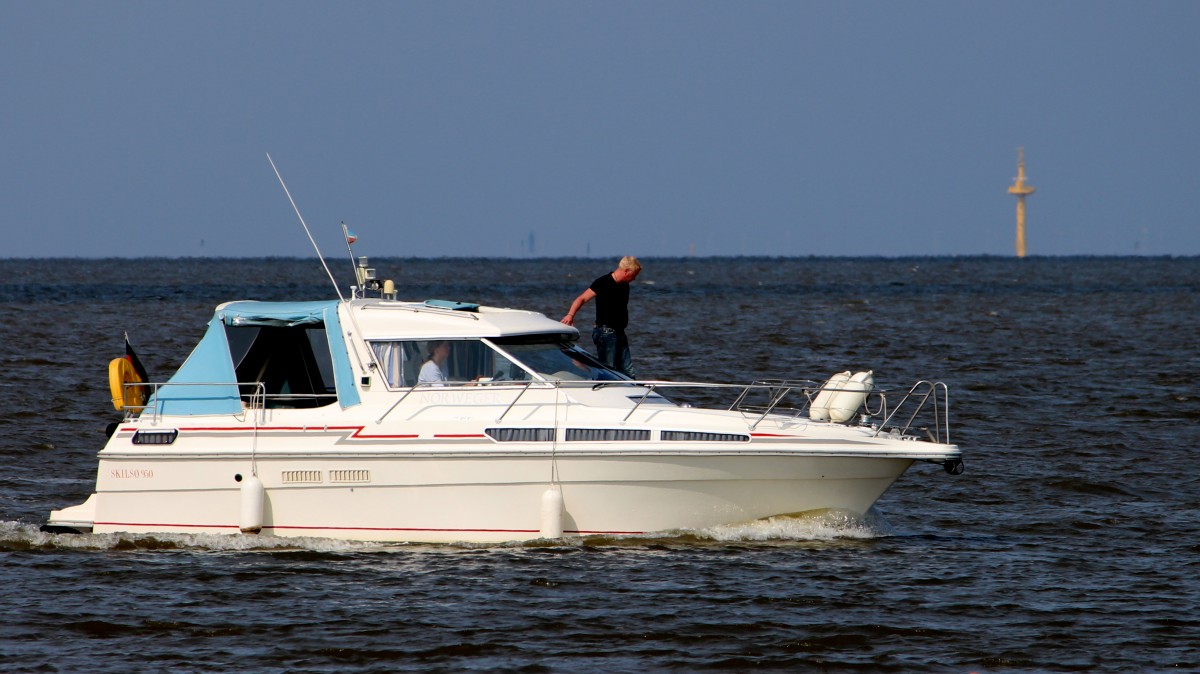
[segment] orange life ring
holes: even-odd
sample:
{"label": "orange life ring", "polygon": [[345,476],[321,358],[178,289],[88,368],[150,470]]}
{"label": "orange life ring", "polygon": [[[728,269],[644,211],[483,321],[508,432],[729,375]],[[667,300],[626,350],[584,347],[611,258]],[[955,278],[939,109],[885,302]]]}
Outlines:
{"label": "orange life ring", "polygon": [[120,357],[110,361],[108,370],[110,391],[115,409],[122,410],[128,407],[138,407],[142,406],[144,399],[143,387],[128,385],[143,382],[128,358]]}

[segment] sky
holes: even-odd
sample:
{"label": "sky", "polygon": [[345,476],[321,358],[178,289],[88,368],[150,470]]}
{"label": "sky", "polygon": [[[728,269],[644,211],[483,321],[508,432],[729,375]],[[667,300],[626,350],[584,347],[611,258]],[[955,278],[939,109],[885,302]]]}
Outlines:
{"label": "sky", "polygon": [[1014,255],[1016,200],[1007,193],[1023,146],[1028,180],[1029,255],[1200,255],[1200,1],[773,1],[437,2],[185,1],[43,2],[0,0],[0,257],[241,257],[314,255],[311,244],[266,158],[270,154],[324,255],[345,256],[340,222],[358,234],[357,255],[418,257],[804,256]]}

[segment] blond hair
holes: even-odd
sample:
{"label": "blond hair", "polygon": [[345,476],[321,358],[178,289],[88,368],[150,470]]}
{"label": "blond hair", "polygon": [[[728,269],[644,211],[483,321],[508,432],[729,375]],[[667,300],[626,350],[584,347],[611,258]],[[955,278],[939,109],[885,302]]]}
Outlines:
{"label": "blond hair", "polygon": [[643,268],[640,262],[635,256],[625,256],[620,261],[618,267],[620,269],[628,269],[634,271],[639,271]]}

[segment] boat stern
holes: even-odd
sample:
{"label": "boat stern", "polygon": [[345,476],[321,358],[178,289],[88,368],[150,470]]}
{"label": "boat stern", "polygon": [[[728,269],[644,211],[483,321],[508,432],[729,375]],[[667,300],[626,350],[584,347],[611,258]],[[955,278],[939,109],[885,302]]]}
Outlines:
{"label": "boat stern", "polygon": [[59,510],[52,511],[46,524],[41,527],[42,531],[49,533],[90,533],[93,529],[95,518],[95,512],[96,494],[91,494],[84,503]]}

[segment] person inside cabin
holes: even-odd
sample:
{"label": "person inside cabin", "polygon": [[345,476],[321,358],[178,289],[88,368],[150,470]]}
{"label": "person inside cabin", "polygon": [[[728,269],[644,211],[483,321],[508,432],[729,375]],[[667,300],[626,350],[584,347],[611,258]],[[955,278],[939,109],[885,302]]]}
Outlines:
{"label": "person inside cabin", "polygon": [[418,380],[419,384],[428,384],[438,386],[446,386],[449,380],[446,364],[451,350],[449,342],[444,340],[435,340],[428,343],[427,347],[428,359],[420,369]]}
{"label": "person inside cabin", "polygon": [[574,326],[574,318],[583,305],[596,298],[596,319],[592,334],[599,361],[612,369],[634,378],[631,353],[625,331],[628,324],[628,304],[631,282],[636,279],[643,267],[637,257],[627,256],[620,260],[617,269],[596,279],[589,287],[574,300],[567,315],[561,319],[562,324]]}

